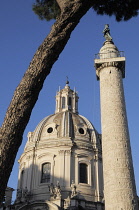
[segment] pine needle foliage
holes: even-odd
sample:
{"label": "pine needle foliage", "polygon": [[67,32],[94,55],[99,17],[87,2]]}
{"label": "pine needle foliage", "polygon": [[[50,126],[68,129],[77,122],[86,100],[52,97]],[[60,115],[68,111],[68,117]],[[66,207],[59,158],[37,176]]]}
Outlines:
{"label": "pine needle foliage", "polygon": [[114,15],[117,21],[126,21],[138,15],[139,7],[139,0],[95,0],[93,4],[93,8],[97,13],[98,14],[103,15],[105,14],[110,16]]}
{"label": "pine needle foliage", "polygon": [[36,3],[34,3],[32,8],[36,15],[37,14],[39,18],[39,19],[44,20],[44,19],[48,21],[52,19],[56,19],[59,15],[60,13],[60,9],[56,1],[57,0],[36,0]]}
{"label": "pine needle foliage", "polygon": [[[110,16],[114,15],[117,21],[126,21],[138,15],[139,7],[139,0],[92,0],[92,7],[95,12],[100,15],[104,15],[105,14]],[[37,2],[33,4],[33,10],[39,17],[42,21],[44,19],[48,21],[52,19],[56,19],[60,14],[60,9],[56,1],[57,0],[34,0]]]}

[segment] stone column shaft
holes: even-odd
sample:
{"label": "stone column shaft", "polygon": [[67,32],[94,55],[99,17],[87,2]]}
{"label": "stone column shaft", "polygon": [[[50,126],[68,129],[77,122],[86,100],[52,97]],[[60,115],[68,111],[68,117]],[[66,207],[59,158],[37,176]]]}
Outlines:
{"label": "stone column shaft", "polygon": [[101,109],[102,138],[103,165],[104,179],[104,186],[105,210],[126,210],[137,209],[136,197],[136,193],[132,160],[127,120],[125,104],[123,84],[122,81],[122,71],[115,66],[113,62],[113,65],[103,65],[102,69],[99,71],[100,87]]}
{"label": "stone column shaft", "polygon": [[106,40],[100,50],[99,59],[95,59],[95,64],[97,77],[100,81],[100,89],[101,111],[102,142],[103,169],[104,183],[104,188],[105,210],[137,210],[137,200],[135,183],[133,167],[131,151],[129,135],[127,118],[123,84],[122,80],[125,76],[125,57],[122,57],[116,46],[114,44],[112,40]]}

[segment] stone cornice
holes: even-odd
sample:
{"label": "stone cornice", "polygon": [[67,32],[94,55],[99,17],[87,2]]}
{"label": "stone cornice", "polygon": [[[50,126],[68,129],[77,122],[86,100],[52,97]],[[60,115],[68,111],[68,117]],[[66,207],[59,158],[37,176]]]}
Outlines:
{"label": "stone cornice", "polygon": [[93,149],[92,145],[86,144],[81,142],[77,142],[79,143],[76,143],[77,149],[85,149],[86,150],[93,151]]}
{"label": "stone cornice", "polygon": [[121,70],[122,76],[124,79],[125,77],[125,67],[123,62],[113,61],[112,62],[108,62],[100,63],[100,65],[97,65],[96,72],[97,77],[99,80],[100,75],[100,71],[105,68],[110,67],[115,67],[118,69],[116,70]]}

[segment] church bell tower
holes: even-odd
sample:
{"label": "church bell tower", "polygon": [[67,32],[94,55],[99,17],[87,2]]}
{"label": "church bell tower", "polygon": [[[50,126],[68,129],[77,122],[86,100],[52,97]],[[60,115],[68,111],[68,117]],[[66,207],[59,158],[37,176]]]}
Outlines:
{"label": "church bell tower", "polygon": [[103,45],[98,55],[97,59],[95,59],[95,64],[97,79],[100,80],[100,87],[101,109],[102,140],[102,146],[103,168],[104,184],[104,188],[105,210],[137,210],[137,200],[135,184],[131,152],[127,119],[123,85],[122,80],[125,76],[125,58],[122,54],[117,48],[114,44],[110,35],[109,25],[107,23],[103,32],[106,40]]}

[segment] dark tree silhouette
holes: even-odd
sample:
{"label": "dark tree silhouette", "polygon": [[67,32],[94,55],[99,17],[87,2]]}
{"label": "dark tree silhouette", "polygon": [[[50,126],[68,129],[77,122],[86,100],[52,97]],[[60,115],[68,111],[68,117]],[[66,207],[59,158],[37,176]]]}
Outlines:
{"label": "dark tree silhouette", "polygon": [[[114,15],[117,21],[121,21],[122,20],[126,21],[133,17],[138,15],[139,5],[139,1],[137,0],[95,0],[92,3],[92,9],[94,9],[97,13],[98,14],[103,15],[105,14],[110,16]],[[36,3],[33,4],[33,11],[38,15],[40,19],[44,19],[48,20],[55,19],[60,15],[60,8],[56,0],[36,0]],[[74,0],[70,0],[71,2]]]}

